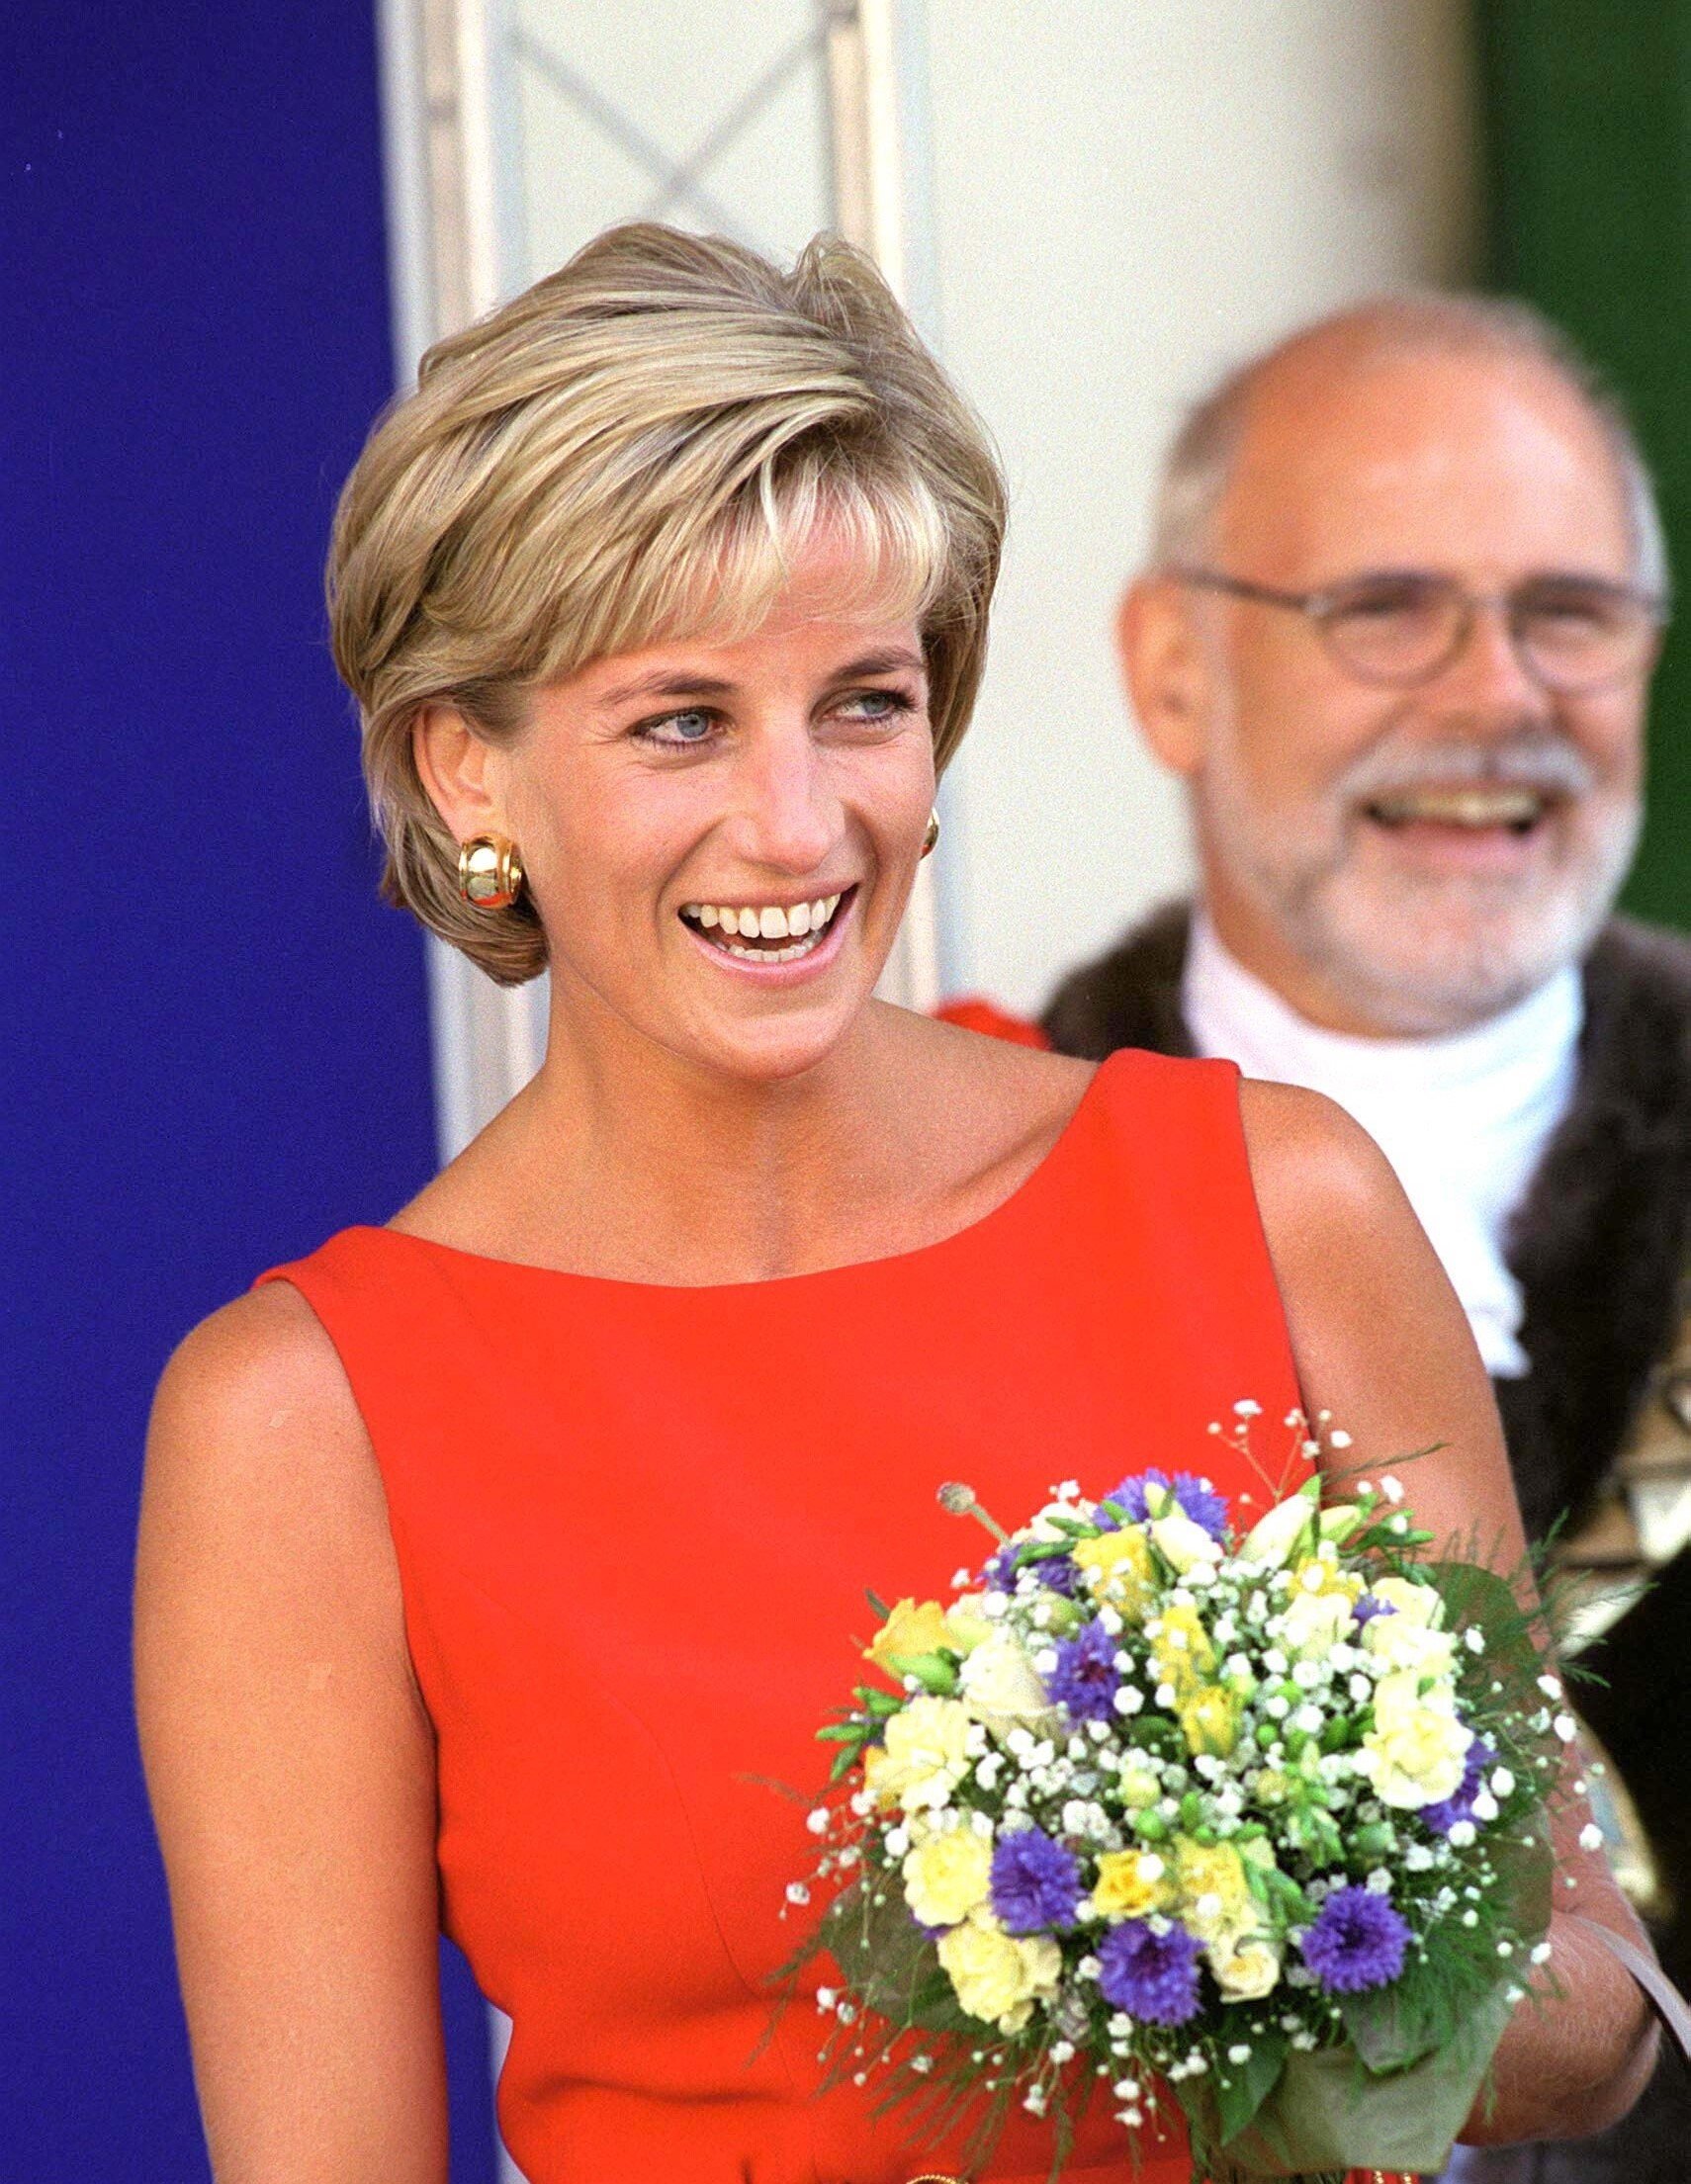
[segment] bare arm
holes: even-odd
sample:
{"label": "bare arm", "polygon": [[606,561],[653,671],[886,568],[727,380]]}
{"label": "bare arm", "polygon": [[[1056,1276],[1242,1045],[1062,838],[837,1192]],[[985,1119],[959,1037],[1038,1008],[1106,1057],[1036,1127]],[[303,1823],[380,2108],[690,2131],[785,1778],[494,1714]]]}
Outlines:
{"label": "bare arm", "polygon": [[146,1773],[169,1879],[180,1971],[213,2168],[220,2184],[438,2184],[447,2175],[445,2085],[439,2018],[433,1736],[408,1665],[395,1558],[378,1472],[343,1373],[324,1333],[297,1292],[276,1286],[230,1305],[192,1335],[167,1369],[154,1409],[141,1516],[135,1628],[137,1708]]}
{"label": "bare arm", "polygon": [[[1459,1553],[1472,1542],[1505,1575],[1519,1569],[1526,1547],[1492,1393],[1461,1305],[1385,1160],[1362,1130],[1324,1098],[1275,1085],[1244,1085],[1242,1108],[1252,1169],[1307,1409],[1326,1409],[1353,1438],[1355,1458],[1376,1470],[1437,1439],[1446,1445],[1405,1469],[1405,1488],[1418,1521]],[[1565,1993],[1561,2001],[1518,2010],[1498,2053],[1495,2103],[1488,2116],[1476,2110],[1463,2136],[1476,2144],[1581,2135],[1604,2128],[1626,2112],[1648,2078],[1655,2052],[1653,2027],[1632,1981],[1597,1940],[1568,1919],[1575,1911],[1649,1947],[1598,1853],[1581,1850],[1576,1838],[1589,1817],[1583,1798],[1569,1793],[1553,1821],[1558,1868],[1552,1967]]]}

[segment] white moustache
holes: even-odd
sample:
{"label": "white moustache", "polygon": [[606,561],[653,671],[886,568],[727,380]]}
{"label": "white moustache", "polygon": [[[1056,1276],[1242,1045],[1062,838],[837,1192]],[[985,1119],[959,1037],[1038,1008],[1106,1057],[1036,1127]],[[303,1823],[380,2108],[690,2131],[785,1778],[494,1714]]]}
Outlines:
{"label": "white moustache", "polygon": [[1545,797],[1587,795],[1597,784],[1589,759],[1567,741],[1536,735],[1509,743],[1453,741],[1401,749],[1383,748],[1366,753],[1341,775],[1337,790],[1348,802],[1363,803],[1444,788],[1474,787],[1523,789]]}

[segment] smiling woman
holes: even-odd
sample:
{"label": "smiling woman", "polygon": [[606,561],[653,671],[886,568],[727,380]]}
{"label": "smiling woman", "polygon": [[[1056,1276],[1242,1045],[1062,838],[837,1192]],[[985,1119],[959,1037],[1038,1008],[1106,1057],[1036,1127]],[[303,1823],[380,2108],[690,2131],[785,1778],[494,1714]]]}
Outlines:
{"label": "smiling woman", "polygon": [[[1301,1094],[1239,1087],[1228,1065],[1120,1057],[1101,1070],[930,1022],[873,998],[979,681],[1004,512],[987,441],[865,260],[823,240],[787,274],[731,245],[640,226],[617,231],[425,361],[420,387],[379,426],[345,492],[330,560],[335,655],[358,699],[391,894],[503,980],[553,974],[547,1059],[528,1088],[387,1228],[345,1230],[197,1330],[165,1375],[150,1444],[137,1592],[137,1695],[204,2108],[220,2178],[337,2176],[440,2184],[445,2162],[434,1938],[441,1919],[514,2028],[498,2095],[503,2135],[531,2184],[902,2184],[920,2172],[961,2174],[956,2137],[924,2146],[883,2114],[876,2085],[829,2082],[803,2011],[768,2025],[806,1825],[766,1785],[815,1779],[814,1722],[848,1665],[864,1586],[932,1598],[957,1554],[936,1484],[965,1476],[1003,1508],[1037,1505],[1053,1468],[1115,1476],[1149,1434],[1173,1464],[1203,1455],[1221,1492],[1252,1490],[1243,1459],[1204,1432],[1234,1402],[1342,1407],[1359,1445],[1384,1456],[1439,1437],[1417,1479],[1417,1510],[1440,1529],[1520,1543],[1486,1382],[1426,1244],[1371,1146]],[[1558,1928],[1576,2013],[1548,2006],[1500,2070],[1499,2132],[1600,2120],[1626,2101],[1648,2053],[1620,1975]],[[1122,2174],[1128,2121],[1145,2184],[1187,2184],[1182,2131],[1093,2103],[1066,2172],[1078,2184]],[[1051,2128],[1030,2108],[970,2184],[1028,2184],[1051,2169]],[[1567,1906],[1623,1921],[1601,1866],[1568,1837]]]}

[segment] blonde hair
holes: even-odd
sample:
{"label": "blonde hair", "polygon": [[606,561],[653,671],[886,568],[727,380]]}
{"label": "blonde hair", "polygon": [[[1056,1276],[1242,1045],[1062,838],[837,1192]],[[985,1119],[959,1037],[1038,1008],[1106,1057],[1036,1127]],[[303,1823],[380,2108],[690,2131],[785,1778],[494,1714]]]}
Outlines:
{"label": "blonde hair", "polygon": [[365,776],[388,855],[383,890],[502,983],[521,983],[545,968],[546,940],[529,898],[496,915],[464,905],[457,886],[457,847],[416,772],[412,729],[424,706],[447,703],[491,742],[519,733],[531,691],[607,655],[685,636],[746,636],[764,620],[798,554],[820,526],[849,548],[845,608],[873,606],[920,623],[928,665],[936,767],[944,767],[966,729],[980,679],[1005,519],[1003,480],[983,428],[923,345],[872,263],[843,241],[819,235],[787,273],[736,244],[641,222],[607,230],[548,279],[423,357],[417,389],[387,410],[347,481],[336,515],[326,580],[335,662],[361,708]]}

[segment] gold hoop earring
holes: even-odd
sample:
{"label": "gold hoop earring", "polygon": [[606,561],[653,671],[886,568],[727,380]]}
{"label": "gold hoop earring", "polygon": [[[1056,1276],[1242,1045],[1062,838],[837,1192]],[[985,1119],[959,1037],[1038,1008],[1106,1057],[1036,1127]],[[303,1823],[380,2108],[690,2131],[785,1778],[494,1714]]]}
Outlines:
{"label": "gold hoop earring", "polygon": [[462,901],[475,910],[491,912],[506,909],[515,903],[523,888],[525,876],[520,854],[514,842],[500,835],[487,834],[474,837],[460,845],[458,864],[458,886]]}
{"label": "gold hoop earring", "polygon": [[925,858],[932,853],[939,838],[940,829],[939,817],[935,808],[932,813],[922,845],[921,856]]}

